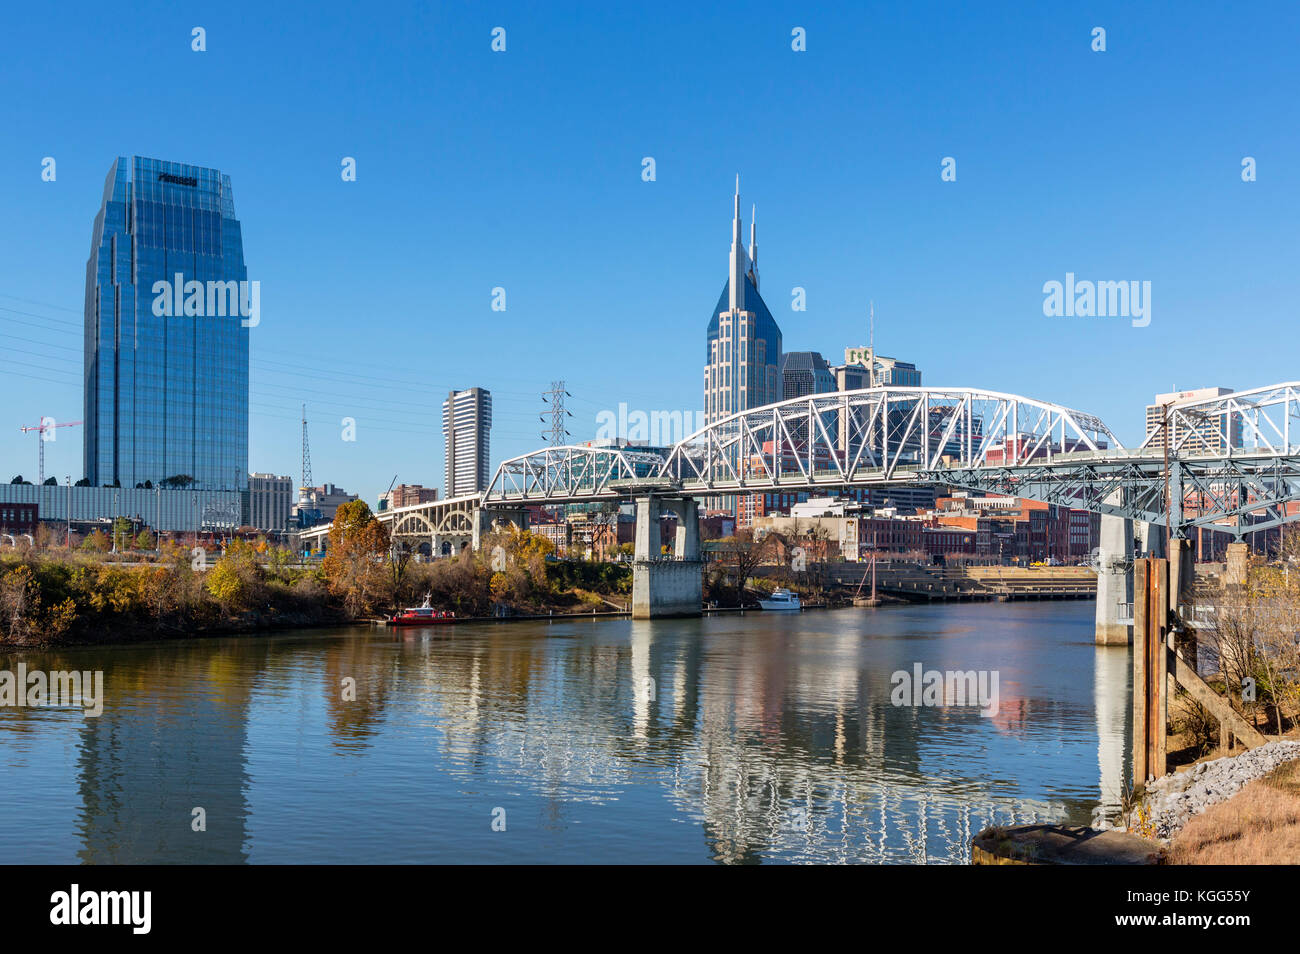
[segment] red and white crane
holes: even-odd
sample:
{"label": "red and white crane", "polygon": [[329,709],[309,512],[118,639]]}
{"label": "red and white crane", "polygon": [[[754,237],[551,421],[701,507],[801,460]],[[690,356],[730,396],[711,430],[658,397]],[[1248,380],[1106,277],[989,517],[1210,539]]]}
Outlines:
{"label": "red and white crane", "polygon": [[84,422],[78,421],[63,423],[57,423],[52,417],[42,417],[40,424],[31,426],[21,426],[21,431],[25,433],[34,431],[38,433],[38,444],[39,448],[38,457],[38,485],[44,484],[44,445],[47,440],[52,440],[54,436],[46,437],[46,432],[52,432],[55,428],[79,426]]}

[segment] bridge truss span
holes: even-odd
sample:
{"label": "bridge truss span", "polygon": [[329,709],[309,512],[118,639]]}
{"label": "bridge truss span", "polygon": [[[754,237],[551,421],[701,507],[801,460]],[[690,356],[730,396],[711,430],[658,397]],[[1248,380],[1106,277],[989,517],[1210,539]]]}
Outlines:
{"label": "bridge truss span", "polygon": [[659,453],[632,449],[578,445],[549,447],[510,459],[499,465],[484,496],[485,503],[505,504],[514,501],[529,503],[564,502],[580,502],[584,500],[617,500],[627,495],[614,487],[615,483],[659,476],[665,461]]}
{"label": "bridge truss span", "polygon": [[787,486],[844,485],[866,482],[894,482],[941,469],[1017,465],[1033,460],[1083,452],[1098,454],[1123,445],[1097,416],[1062,406],[994,391],[918,387],[891,387],[810,395],[744,411],[705,426],[672,448],[659,475],[679,481],[685,489],[700,487],[718,491],[774,489]]}
{"label": "bridge truss span", "polygon": [[[1170,452],[1176,455],[1187,455],[1229,457],[1247,454],[1295,455],[1300,453],[1300,382],[1289,382],[1190,401],[1169,404],[1167,429],[1171,433]],[[1163,450],[1165,428],[1151,428],[1141,447]]]}
{"label": "bridge truss span", "polygon": [[[1176,536],[1209,524],[1237,536],[1300,520],[1300,381],[1170,404],[1167,430],[1173,437],[1167,452],[1154,430],[1138,447],[1127,450],[1098,416],[1061,405],[994,391],[966,388],[890,387],[807,395],[743,411],[709,424],[667,449],[583,445],[548,447],[504,461],[483,493],[378,513],[396,538],[477,538],[490,520],[513,520],[529,505],[622,501],[650,496],[677,498],[778,491],[834,493],[837,489],[906,483],[941,485],[982,493],[1026,498],[1154,524],[1170,523]],[[304,543],[322,545],[330,529],[327,525],[301,532]]]}

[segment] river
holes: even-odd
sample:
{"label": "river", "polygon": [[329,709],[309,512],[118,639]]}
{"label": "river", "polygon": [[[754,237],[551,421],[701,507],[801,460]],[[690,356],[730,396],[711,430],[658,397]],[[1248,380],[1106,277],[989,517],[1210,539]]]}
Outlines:
{"label": "river", "polygon": [[[991,823],[1088,822],[1097,806],[1115,807],[1128,750],[1129,651],[1093,646],[1093,603],[1079,602],[942,604],[641,622],[622,619],[470,624],[396,632],[360,627],[51,652],[0,653],[0,669],[104,671],[105,702],[98,718],[74,708],[0,707],[0,863],[805,862],[965,863],[971,835]],[[996,672],[997,711],[986,717],[978,707],[893,705],[891,674],[922,669]]]}

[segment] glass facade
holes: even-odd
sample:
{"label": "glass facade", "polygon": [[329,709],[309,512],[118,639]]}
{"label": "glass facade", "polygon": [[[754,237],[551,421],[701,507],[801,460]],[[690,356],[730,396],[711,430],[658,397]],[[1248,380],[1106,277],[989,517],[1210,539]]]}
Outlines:
{"label": "glass facade", "polygon": [[85,313],[85,468],[92,485],[131,488],[148,481],[155,486],[169,478],[191,478],[185,485],[198,490],[242,490],[247,484],[249,331],[239,307],[257,301],[248,291],[240,224],[235,215],[230,178],[217,170],[136,156],[118,158],[107,176],[101,209],[95,219],[87,271]]}

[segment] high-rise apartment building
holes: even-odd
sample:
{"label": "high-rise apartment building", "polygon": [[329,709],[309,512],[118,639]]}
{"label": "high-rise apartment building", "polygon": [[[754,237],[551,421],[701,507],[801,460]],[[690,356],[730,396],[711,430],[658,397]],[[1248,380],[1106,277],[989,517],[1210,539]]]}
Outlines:
{"label": "high-rise apartment building", "polygon": [[[1244,430],[1241,417],[1236,414],[1223,413],[1207,416],[1194,422],[1188,420],[1189,415],[1179,415],[1172,426],[1173,438],[1170,446],[1183,454],[1207,453],[1214,454],[1243,446]],[[1165,407],[1232,394],[1232,388],[1207,387],[1198,389],[1157,394],[1153,403],[1146,408],[1146,434],[1151,436],[1150,447],[1161,449],[1165,447],[1164,419]]]}
{"label": "high-rise apartment building", "polygon": [[443,406],[443,430],[445,441],[446,497],[450,498],[484,491],[491,479],[490,466],[490,433],[492,418],[492,405],[490,391],[475,387],[459,391],[451,391]]}
{"label": "high-rise apartment building", "polygon": [[257,322],[258,286],[247,281],[240,222],[236,219],[230,178],[214,169],[135,156],[117,158],[107,176],[101,208],[95,219],[86,275],[84,365],[84,444],[86,476],[93,485],[137,486],[146,482],[204,490],[240,490],[247,485],[249,327]]}
{"label": "high-rise apartment building", "polygon": [[740,212],[739,183],[737,178],[728,279],[710,319],[706,337],[706,364],[704,370],[704,410],[706,424],[743,410],[778,401],[782,398],[781,364],[782,354],[781,330],[760,295],[757,262],[756,227],[751,216],[751,239],[748,255],[743,245]]}

